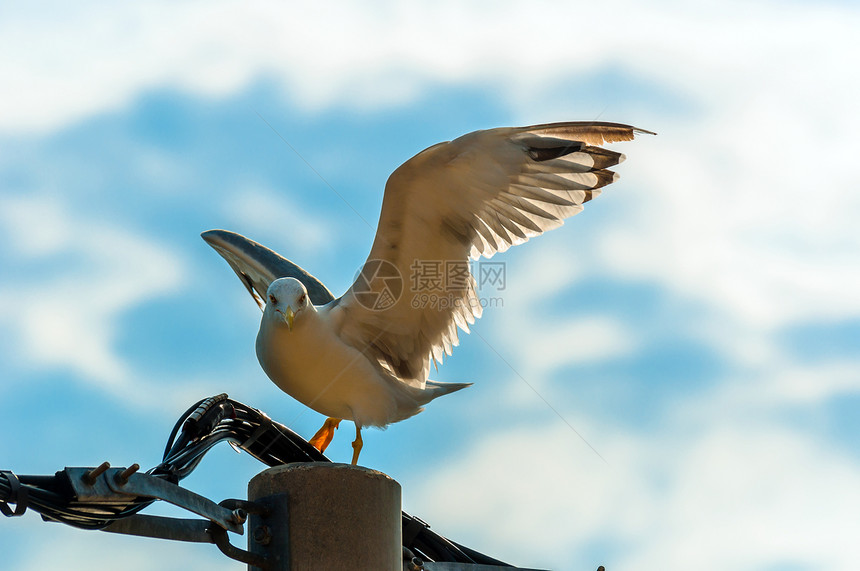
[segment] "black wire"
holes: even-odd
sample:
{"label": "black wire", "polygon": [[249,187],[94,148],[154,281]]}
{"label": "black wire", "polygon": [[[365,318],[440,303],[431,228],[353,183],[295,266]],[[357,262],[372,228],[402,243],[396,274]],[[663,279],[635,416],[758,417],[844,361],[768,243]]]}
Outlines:
{"label": "black wire", "polygon": [[207,399],[202,399],[187,409],[185,413],[181,416],[174,426],[168,438],[168,439],[163,456],[163,460],[167,458],[169,452],[173,446],[176,435],[187,417],[203,403]]}
{"label": "black wire", "polygon": [[[223,441],[232,443],[269,467],[296,462],[330,462],[327,457],[289,428],[271,419],[263,412],[233,400],[222,394],[199,401],[187,409],[174,426],[168,438],[161,463],[147,471],[149,475],[161,478],[176,484],[192,472],[211,448]],[[134,498],[113,503],[90,503],[77,501],[65,470],[53,476],[16,476],[20,486],[27,489],[29,507],[41,514],[46,521],[54,521],[84,529],[101,529],[119,519],[131,516],[155,502],[153,498]],[[427,560],[441,562],[480,563],[503,566],[509,565],[451,541],[432,531],[424,522],[403,512],[403,527],[411,533],[406,546]],[[6,477],[0,477],[0,501],[11,500],[12,487]]]}

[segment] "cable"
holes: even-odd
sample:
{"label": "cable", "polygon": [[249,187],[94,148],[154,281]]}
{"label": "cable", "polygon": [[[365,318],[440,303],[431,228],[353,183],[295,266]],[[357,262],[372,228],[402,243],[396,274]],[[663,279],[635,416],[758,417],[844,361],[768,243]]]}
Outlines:
{"label": "cable", "polygon": [[[261,411],[231,399],[224,393],[197,402],[186,410],[173,427],[167,441],[161,463],[146,472],[176,485],[194,470],[213,446],[225,441],[245,451],[264,464],[271,467],[294,462],[331,462],[328,458],[297,434],[284,425],[274,421]],[[27,507],[40,513],[44,520],[59,522],[79,528],[98,530],[119,519],[133,515],[155,502],[153,498],[134,498],[119,500],[114,503],[77,501],[66,471],[57,472],[54,476],[19,476],[7,471],[0,471],[0,511],[5,515],[21,515]],[[433,531],[420,519],[403,512],[403,544],[427,561],[475,563],[503,566],[509,565],[451,541]],[[17,504],[14,512],[8,507],[8,503]]]}

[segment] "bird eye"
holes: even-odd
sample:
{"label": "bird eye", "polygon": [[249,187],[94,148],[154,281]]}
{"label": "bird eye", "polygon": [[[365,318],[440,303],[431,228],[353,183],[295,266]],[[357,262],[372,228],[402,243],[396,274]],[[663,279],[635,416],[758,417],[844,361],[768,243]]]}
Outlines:
{"label": "bird eye", "polygon": [[298,301],[299,305],[304,305],[306,300],[306,295],[304,294],[302,294],[299,299]]}
{"label": "bird eye", "polygon": [[277,304],[277,300],[274,295],[269,295],[269,299],[270,303],[275,304]]}

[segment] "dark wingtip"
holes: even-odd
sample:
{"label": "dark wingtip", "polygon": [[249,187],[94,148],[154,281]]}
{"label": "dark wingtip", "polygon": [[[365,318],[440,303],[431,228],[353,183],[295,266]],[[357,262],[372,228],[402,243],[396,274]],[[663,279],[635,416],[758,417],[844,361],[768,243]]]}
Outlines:
{"label": "dark wingtip", "polygon": [[563,145],[543,148],[529,145],[527,152],[532,159],[537,162],[541,162],[550,160],[564,156],[581,150],[584,145],[580,142],[573,142]]}
{"label": "dark wingtip", "polygon": [[217,229],[212,229],[201,233],[200,235],[202,239],[211,245],[216,241],[218,237],[222,235],[226,231]]}
{"label": "dark wingtip", "polygon": [[220,229],[213,229],[201,233],[201,238],[213,247],[224,244],[245,244],[250,243],[254,245],[259,245],[255,242],[246,238],[241,235],[231,231]]}

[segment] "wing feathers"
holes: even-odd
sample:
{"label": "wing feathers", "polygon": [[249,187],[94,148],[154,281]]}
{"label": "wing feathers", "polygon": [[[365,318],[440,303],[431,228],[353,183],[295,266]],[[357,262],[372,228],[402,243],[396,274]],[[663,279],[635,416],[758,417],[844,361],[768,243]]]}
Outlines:
{"label": "wing feathers", "polygon": [[[371,353],[384,369],[393,371],[408,384],[424,386],[432,363],[439,363],[458,343],[458,327],[466,332],[482,310],[475,280],[469,275],[463,287],[452,289],[446,281],[449,264],[467,264],[469,257],[491,256],[561,224],[565,219],[576,214],[618,176],[609,169],[623,161],[625,155],[599,147],[606,142],[631,140],[637,134],[650,132],[617,123],[577,122],[478,131],[426,149],[395,170],[387,184],[376,238],[368,260],[384,260],[396,266],[404,281],[403,296],[385,310],[371,311],[357,303],[350,288],[338,305],[344,313],[341,331],[342,338],[357,347],[366,347],[369,339],[378,336]],[[415,290],[414,274],[416,262],[438,264],[441,269],[437,280],[423,289]]]}
{"label": "wing feathers", "polygon": [[523,184],[516,182],[512,182],[507,189],[507,193],[529,199],[549,204],[561,206],[572,206],[575,204],[558,193],[552,192],[551,190],[540,187]]}
{"label": "wing feathers", "polygon": [[626,125],[606,122],[572,122],[566,123],[544,124],[521,128],[520,132],[530,135],[541,135],[598,146],[607,143],[632,140],[635,134],[649,134],[654,135],[655,133]]}
{"label": "wing feathers", "polygon": [[501,214],[507,217],[521,228],[522,228],[534,233],[530,235],[538,235],[544,230],[530,218],[528,210],[524,212],[500,199],[494,199],[491,203],[492,208]]}
{"label": "wing feathers", "polygon": [[225,259],[240,279],[261,309],[264,309],[266,293],[270,283],[280,277],[293,277],[304,283],[313,304],[322,305],[334,300],[334,296],[320,281],[300,267],[266,247],[237,233],[224,230],[211,230],[201,234],[202,238]]}

